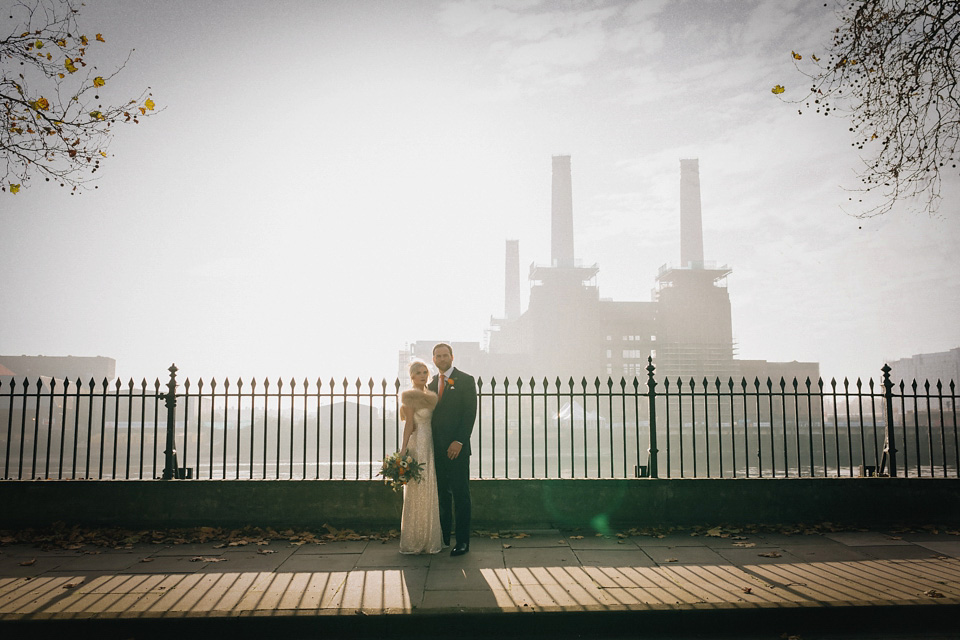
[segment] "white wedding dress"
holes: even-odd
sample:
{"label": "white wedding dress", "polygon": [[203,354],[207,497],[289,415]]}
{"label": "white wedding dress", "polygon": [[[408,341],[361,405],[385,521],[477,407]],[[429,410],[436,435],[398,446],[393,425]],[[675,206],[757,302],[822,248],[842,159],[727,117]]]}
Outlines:
{"label": "white wedding dress", "polygon": [[407,453],[424,465],[420,481],[407,483],[404,488],[400,543],[400,553],[409,554],[434,554],[442,551],[442,539],[439,515],[438,496],[431,423],[432,409],[420,408],[415,411],[414,417],[416,428],[408,442]]}

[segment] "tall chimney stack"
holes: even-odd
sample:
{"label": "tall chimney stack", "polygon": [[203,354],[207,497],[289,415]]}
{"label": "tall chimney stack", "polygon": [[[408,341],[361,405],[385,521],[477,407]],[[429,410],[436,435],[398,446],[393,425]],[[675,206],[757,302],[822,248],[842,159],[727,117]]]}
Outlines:
{"label": "tall chimney stack", "polygon": [[519,255],[519,240],[506,240],[505,283],[505,318],[508,320],[514,320],[520,317],[520,278]]}
{"label": "tall chimney stack", "polygon": [[552,220],[551,255],[553,265],[560,267],[574,267],[574,262],[572,188],[571,169],[571,156],[552,156]]}
{"label": "tall chimney stack", "polygon": [[680,159],[681,171],[680,207],[681,227],[681,254],[680,259],[682,268],[703,268],[704,259],[703,254],[702,221],[699,168],[698,159]]}

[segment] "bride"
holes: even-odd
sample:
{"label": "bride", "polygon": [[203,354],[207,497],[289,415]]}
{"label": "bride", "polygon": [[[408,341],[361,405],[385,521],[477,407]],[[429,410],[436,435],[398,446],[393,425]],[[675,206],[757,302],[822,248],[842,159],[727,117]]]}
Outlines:
{"label": "bride", "polygon": [[436,394],[425,388],[430,376],[428,366],[423,361],[415,361],[408,367],[413,388],[402,392],[400,412],[405,424],[400,454],[412,456],[424,466],[420,481],[406,484],[404,488],[400,543],[400,553],[409,554],[427,553],[432,554],[439,553],[442,548],[442,541],[431,423],[431,416],[438,399]]}

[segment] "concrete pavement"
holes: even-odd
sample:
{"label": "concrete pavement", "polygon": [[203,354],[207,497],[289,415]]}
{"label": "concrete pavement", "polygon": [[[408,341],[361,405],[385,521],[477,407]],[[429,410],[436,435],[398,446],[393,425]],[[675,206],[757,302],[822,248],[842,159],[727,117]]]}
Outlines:
{"label": "concrete pavement", "polygon": [[498,635],[545,635],[569,637],[689,637],[681,634],[709,633],[708,637],[787,637],[805,628],[804,640],[843,628],[892,630],[899,624],[915,634],[948,633],[960,610],[960,536],[940,531],[847,531],[806,535],[770,531],[754,533],[719,528],[694,535],[687,531],[656,535],[596,536],[589,532],[533,530],[477,534],[468,555],[401,556],[397,539],[293,544],[278,539],[262,545],[228,546],[216,542],[177,544],[130,544],[115,548],[46,549],[30,544],[0,545],[0,629],[65,631],[108,637],[143,637],[180,632],[183,638],[203,633],[253,636],[285,628],[287,638],[324,633],[365,637],[388,629],[457,630],[460,637],[489,637],[486,627],[499,629]]}

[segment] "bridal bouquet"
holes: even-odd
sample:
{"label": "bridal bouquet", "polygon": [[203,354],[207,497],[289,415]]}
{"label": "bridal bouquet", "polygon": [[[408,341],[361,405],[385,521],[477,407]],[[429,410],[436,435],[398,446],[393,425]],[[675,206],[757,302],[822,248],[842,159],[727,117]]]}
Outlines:
{"label": "bridal bouquet", "polygon": [[402,491],[402,487],[411,481],[419,482],[425,464],[418,461],[409,455],[401,457],[398,451],[383,460],[382,467],[377,475],[384,477],[385,484],[389,484],[394,492]]}

